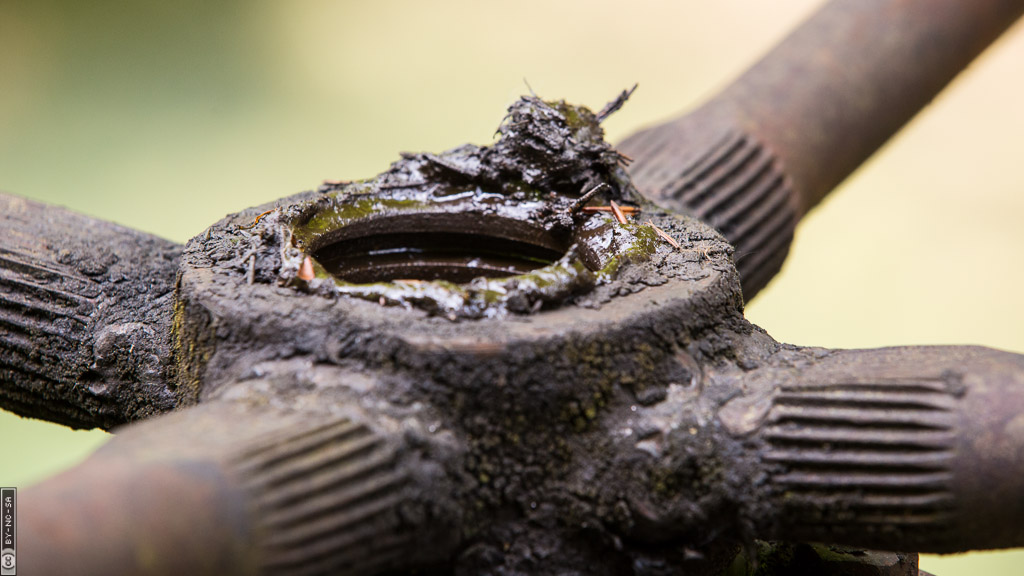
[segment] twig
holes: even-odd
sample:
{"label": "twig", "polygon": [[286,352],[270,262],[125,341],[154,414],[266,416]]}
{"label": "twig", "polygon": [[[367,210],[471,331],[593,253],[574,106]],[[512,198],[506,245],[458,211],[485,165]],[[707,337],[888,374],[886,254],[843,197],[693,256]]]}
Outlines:
{"label": "twig", "polygon": [[[602,212],[612,212],[612,208],[609,206],[587,206],[581,209],[582,213],[590,214]],[[632,215],[640,212],[640,208],[629,206],[619,206],[620,211],[626,215]]]}
{"label": "twig", "polygon": [[639,85],[634,83],[634,86],[628,90],[624,90],[613,100],[607,104],[605,106],[596,116],[598,122],[601,123],[609,116],[621,108],[629,98]]}
{"label": "twig", "polygon": [[587,191],[570,206],[567,211],[570,215],[580,211],[591,198],[603,187],[608,185],[602,181]]}
{"label": "twig", "polygon": [[706,260],[710,262],[711,261],[710,252],[710,248],[707,246],[702,244],[700,249],[699,252]]}
{"label": "twig", "polygon": [[609,204],[612,212],[616,220],[621,224],[626,224],[627,220],[622,210],[617,203],[613,202],[615,201],[610,199]]}
{"label": "twig", "polygon": [[656,225],[649,219],[646,224],[653,228],[656,233],[662,238],[678,250],[681,250],[681,245],[673,238]]}
{"label": "twig", "polygon": [[262,218],[274,211],[277,208],[273,208],[275,209],[268,210],[258,215],[253,222],[253,223],[248,226],[239,226],[238,228],[241,230],[248,230],[253,228],[260,222]]}
{"label": "twig", "polygon": [[531,95],[536,98],[538,96],[537,95],[528,81],[524,76],[523,81],[524,83],[528,89]]}

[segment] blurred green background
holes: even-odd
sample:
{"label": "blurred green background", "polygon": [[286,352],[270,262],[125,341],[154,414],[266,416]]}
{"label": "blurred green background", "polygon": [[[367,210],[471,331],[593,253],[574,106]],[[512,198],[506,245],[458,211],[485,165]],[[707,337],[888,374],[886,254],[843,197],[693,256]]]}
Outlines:
{"label": "blurred green background", "polygon": [[[598,107],[635,81],[641,86],[628,105],[605,124],[612,140],[692,107],[732,79],[822,2],[818,0],[688,2],[618,2],[583,0],[495,2],[301,2],[0,1],[0,189],[114,221],[182,242],[225,214],[315,186],[324,178],[366,178],[386,167],[402,151],[439,151],[465,142],[488,143],[508,104],[531,85],[538,94]],[[1024,353],[1024,304],[1018,299],[1024,276],[1024,169],[1024,108],[1024,29],[1018,25],[966,72],[919,117],[802,223],[784,272],[748,307],[748,317],[783,342],[836,347],[872,347],[907,344],[980,344]],[[76,432],[0,412],[0,485],[23,487],[73,464],[107,439],[103,432]],[[1022,551],[923,558],[922,567],[941,575],[1024,573]]]}

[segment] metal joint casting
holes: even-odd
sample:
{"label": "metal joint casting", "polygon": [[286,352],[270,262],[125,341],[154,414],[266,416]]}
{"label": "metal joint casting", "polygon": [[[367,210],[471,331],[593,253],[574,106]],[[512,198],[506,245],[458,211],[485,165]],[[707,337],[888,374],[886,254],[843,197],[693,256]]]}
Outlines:
{"label": "metal joint casting", "polygon": [[[743,304],[779,270],[797,221],[1023,10],[1022,2],[833,2],[719,97],[691,115],[628,138],[619,153],[604,141],[600,122],[629,98],[626,91],[601,112],[532,96],[513,104],[492,147],[463,146],[441,154],[408,154],[370,181],[336,183],[229,216],[181,247],[124,228],[2,194],[0,219],[10,231],[0,244],[0,402],[6,409],[79,427],[126,427],[81,465],[25,491],[21,507],[25,563],[52,573],[339,574],[731,574],[745,571],[761,540],[833,543],[874,549],[943,552],[1024,545],[1024,395],[1024,356],[979,347],[916,347],[869,350],[802,348],[779,343],[743,318]],[[917,573],[912,555],[877,555],[889,574]],[[820,562],[825,548],[795,544],[786,554]],[[917,46],[935,46],[934,58],[920,61]]]}

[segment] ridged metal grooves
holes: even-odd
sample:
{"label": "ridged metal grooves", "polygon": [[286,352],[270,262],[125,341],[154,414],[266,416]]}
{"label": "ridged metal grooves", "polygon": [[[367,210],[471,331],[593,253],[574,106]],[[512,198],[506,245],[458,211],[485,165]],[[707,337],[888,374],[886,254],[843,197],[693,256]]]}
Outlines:
{"label": "ridged metal grooves", "polygon": [[44,407],[29,399],[47,395],[46,391],[62,387],[71,388],[77,384],[77,379],[60,368],[68,366],[58,353],[78,350],[88,334],[88,325],[101,289],[96,283],[52,262],[42,262],[25,252],[0,248],[0,380],[15,383],[14,387],[0,387],[3,405],[15,411],[31,406],[35,415],[68,425],[92,426],[95,418],[65,398],[52,397]]}
{"label": "ridged metal grooves", "polygon": [[771,152],[748,135],[733,131],[725,134],[703,153],[676,169],[669,171],[664,167],[676,165],[663,156],[680,149],[680,145],[665,141],[656,146],[655,156],[639,162],[632,174],[641,189],[657,197],[671,199],[679,203],[685,212],[701,219],[719,230],[736,249],[734,259],[741,276],[744,294],[749,298],[763,288],[781,267],[790,246],[798,219],[791,201],[791,185]]}
{"label": "ridged metal grooves", "polygon": [[402,528],[398,510],[408,478],[399,468],[394,450],[382,437],[363,425],[346,421],[335,422],[298,431],[283,439],[279,435],[265,445],[247,451],[236,464],[236,470],[257,501],[256,512],[261,534],[262,570],[266,574],[299,575],[340,573],[349,574],[369,574],[398,567],[412,543],[412,534]]}
{"label": "ridged metal grooves", "polygon": [[827,533],[841,539],[844,534],[887,533],[905,530],[941,530],[950,515],[952,496],[948,487],[955,434],[953,408],[956,400],[942,379],[853,381],[829,384],[784,387],[774,402],[764,434],[769,445],[762,459],[778,467],[771,484],[779,491],[790,536],[799,537],[803,530],[819,539]]}

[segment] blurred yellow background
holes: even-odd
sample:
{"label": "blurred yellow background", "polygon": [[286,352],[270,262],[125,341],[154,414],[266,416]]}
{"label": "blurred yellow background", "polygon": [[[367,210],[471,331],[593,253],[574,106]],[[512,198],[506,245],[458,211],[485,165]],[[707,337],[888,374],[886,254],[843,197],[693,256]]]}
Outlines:
{"label": "blurred yellow background", "polygon": [[[439,151],[465,142],[488,143],[508,104],[526,90],[524,77],[540,95],[599,107],[626,86],[641,84],[630,103],[606,123],[611,141],[690,108],[722,87],[820,4],[820,0],[681,2],[538,1],[352,2],[304,1],[57,2],[0,0],[0,189],[70,208],[182,242],[225,214],[318,185],[323,178],[364,178],[379,172],[402,151]],[[1018,25],[966,72],[919,117],[801,224],[793,250],[781,275],[748,307],[748,317],[783,342],[836,347],[873,347],[904,344],[980,344],[1024,353],[1024,303],[1018,298],[1024,278],[1024,107],[1024,29]],[[74,432],[0,412],[0,485],[24,486],[77,462],[107,438],[103,432]],[[1024,551],[923,558],[922,567],[940,575],[1024,573]]]}

